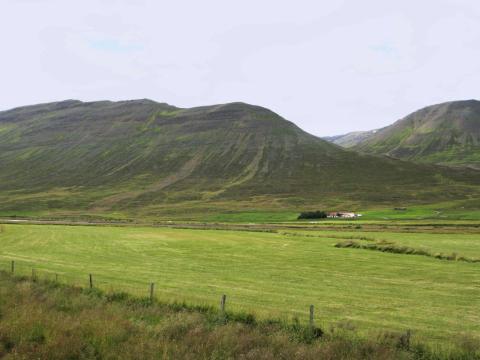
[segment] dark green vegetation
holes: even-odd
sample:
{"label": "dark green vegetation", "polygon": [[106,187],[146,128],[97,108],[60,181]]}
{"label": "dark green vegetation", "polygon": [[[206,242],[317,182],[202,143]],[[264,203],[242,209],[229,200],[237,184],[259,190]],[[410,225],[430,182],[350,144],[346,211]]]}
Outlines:
{"label": "dark green vegetation", "polygon": [[61,285],[51,281],[37,280],[33,282],[25,278],[14,278],[0,271],[0,358],[5,359],[195,359],[280,359],[479,359],[478,344],[465,338],[454,348],[441,352],[418,343],[409,333],[372,333],[369,338],[358,337],[349,323],[341,323],[330,327],[319,339],[311,328],[298,323],[275,320],[258,321],[246,314],[227,313],[223,315],[216,309],[208,307],[193,307],[183,304],[169,304],[132,297],[125,293],[105,292]]}
{"label": "dark green vegetation", "polygon": [[479,194],[480,178],[477,171],[448,169],[430,165],[418,165],[396,160],[353,153],[304,132],[292,123],[265,108],[239,103],[184,109],[147,100],[85,103],[74,100],[19,108],[0,113],[0,216],[101,216],[105,218],[139,218],[152,217],[195,219],[242,211],[297,212],[306,206],[353,209],[361,207],[387,205],[399,201],[403,204],[459,200],[468,201]]}
{"label": "dark green vegetation", "polygon": [[397,254],[418,255],[424,256],[433,257],[440,260],[461,261],[476,263],[480,263],[480,258],[471,258],[460,255],[456,253],[449,254],[439,253],[433,253],[427,250],[423,249],[417,249],[412,247],[406,246],[399,246],[393,242],[387,241],[381,241],[374,243],[360,243],[359,241],[351,240],[347,240],[335,244],[335,247],[340,248],[352,248],[374,250],[393,253]]}
{"label": "dark green vegetation", "polygon": [[430,106],[415,112],[389,126],[379,130],[374,134],[361,141],[351,148],[365,153],[376,154],[385,154],[396,158],[426,163],[433,163],[457,166],[468,166],[480,168],[480,102],[475,100],[451,102]]}
{"label": "dark green vegetation", "polygon": [[298,216],[298,220],[305,219],[322,219],[327,217],[327,216],[326,212],[316,210],[318,211],[303,212]]}

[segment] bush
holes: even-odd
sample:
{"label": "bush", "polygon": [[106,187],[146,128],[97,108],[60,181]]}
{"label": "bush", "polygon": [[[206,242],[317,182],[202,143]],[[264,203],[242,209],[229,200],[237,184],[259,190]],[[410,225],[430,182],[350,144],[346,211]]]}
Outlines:
{"label": "bush", "polygon": [[327,213],[323,211],[311,211],[309,212],[303,212],[298,216],[298,220],[303,219],[318,219],[327,218]]}

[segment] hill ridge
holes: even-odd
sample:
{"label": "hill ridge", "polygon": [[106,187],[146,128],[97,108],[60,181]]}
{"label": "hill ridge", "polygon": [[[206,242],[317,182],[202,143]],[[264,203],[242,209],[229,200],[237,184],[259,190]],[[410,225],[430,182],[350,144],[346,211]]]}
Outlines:
{"label": "hill ridge", "polygon": [[[73,106],[51,106],[0,112],[0,212],[37,211],[60,211],[158,213],[170,212],[177,208],[210,208],[222,207],[261,208],[294,208],[308,204],[342,203],[346,204],[408,202],[426,202],[436,199],[461,199],[470,196],[480,182],[474,172],[413,164],[384,157],[358,154],[341,148],[306,132],[267,108],[238,102],[203,107],[181,108],[152,101],[133,101],[77,103]],[[431,190],[432,184],[439,189]]]}
{"label": "hill ridge", "polygon": [[352,133],[326,139],[339,145],[364,153],[378,155],[386,155],[390,157],[422,163],[431,163],[441,165],[480,168],[480,101],[473,99],[468,100],[450,101],[424,107],[402,118],[387,126],[375,131],[359,133]]}

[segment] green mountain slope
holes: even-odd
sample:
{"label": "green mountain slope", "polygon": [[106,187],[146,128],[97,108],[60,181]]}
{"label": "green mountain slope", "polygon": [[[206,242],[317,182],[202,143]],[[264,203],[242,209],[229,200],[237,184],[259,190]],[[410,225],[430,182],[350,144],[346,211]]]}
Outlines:
{"label": "green mountain slope", "polygon": [[310,204],[420,202],[465,198],[475,193],[480,181],[477,171],[470,170],[456,170],[433,166],[418,165],[387,158],[356,154],[306,133],[292,123],[265,108],[239,103],[183,109],[147,100],[112,102],[107,101],[86,103],[71,100],[62,102],[31,106],[0,112],[0,213],[29,212],[81,211],[91,213],[162,214],[216,208],[293,208]]}
{"label": "green mountain slope", "polygon": [[480,168],[480,101],[470,100],[451,102],[430,106],[413,113],[391,125],[379,130],[373,135],[353,147],[353,149],[372,154],[385,154],[397,158],[421,162],[460,166],[468,166]]}

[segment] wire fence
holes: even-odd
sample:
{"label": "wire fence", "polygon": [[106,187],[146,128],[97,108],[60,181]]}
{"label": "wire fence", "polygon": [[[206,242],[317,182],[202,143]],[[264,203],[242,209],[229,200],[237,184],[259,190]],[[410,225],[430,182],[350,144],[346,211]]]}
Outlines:
{"label": "wire fence", "polygon": [[[207,300],[203,297],[199,297],[189,292],[188,299],[179,295],[176,288],[167,289],[163,286],[154,282],[139,281],[128,284],[117,277],[103,274],[99,275],[93,273],[78,271],[80,270],[72,266],[70,272],[60,265],[57,269],[50,264],[43,263],[37,260],[21,260],[0,255],[0,270],[11,274],[16,277],[25,277],[32,281],[49,281],[64,285],[87,289],[98,290],[106,294],[124,293],[137,298],[147,299],[151,302],[155,300],[167,304],[183,304],[183,306],[207,308],[219,307],[220,312],[224,313],[226,309],[226,294],[220,294],[216,298],[211,297]],[[232,302],[230,297],[228,308],[235,313],[250,314],[256,317],[276,318],[286,320],[285,313],[270,310],[267,314],[261,314],[237,300]],[[298,311],[294,317],[298,321],[297,314],[302,318],[301,322],[314,326],[314,306],[310,305],[305,311]],[[306,312],[309,317],[303,317]]]}
{"label": "wire fence", "polygon": [[148,297],[152,299],[155,297],[155,286],[153,282],[139,282],[135,284],[128,284],[119,282],[118,279],[113,279],[108,277],[86,272],[85,274],[74,273],[61,270],[55,270],[44,264],[25,261],[2,258],[0,261],[0,269],[15,276],[28,278],[33,281],[44,280],[55,282],[60,284],[83,288],[90,288],[99,290],[108,293],[118,293],[123,292],[138,297]]}

